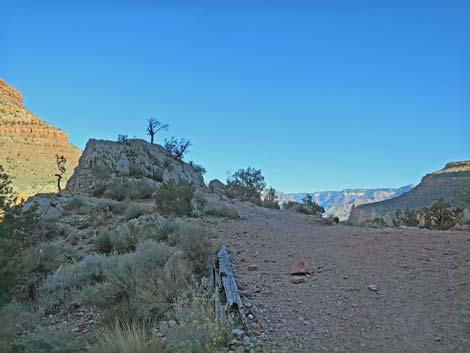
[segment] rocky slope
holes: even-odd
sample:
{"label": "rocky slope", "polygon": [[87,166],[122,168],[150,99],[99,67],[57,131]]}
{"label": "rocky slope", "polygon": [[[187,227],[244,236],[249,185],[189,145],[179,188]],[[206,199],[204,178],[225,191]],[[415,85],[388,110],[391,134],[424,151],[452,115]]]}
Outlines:
{"label": "rocky slope", "polygon": [[[414,185],[409,185],[398,188],[360,189],[346,189],[339,191],[312,192],[311,194],[315,202],[325,208],[327,214],[332,214],[339,217],[342,220],[347,220],[349,216],[351,209],[354,204],[380,201],[393,198],[411,190]],[[307,193],[302,193],[286,194],[278,192],[279,202],[284,203],[290,201],[302,202],[301,201]]]}
{"label": "rocky slope", "polygon": [[63,183],[71,176],[81,154],[81,151],[70,143],[65,132],[45,122],[31,112],[25,107],[22,94],[4,81],[0,79],[0,164],[4,166],[7,173],[11,176],[15,192],[19,195],[19,199],[24,199],[37,193],[46,192],[53,192],[57,190],[55,174],[57,170],[55,155],[63,155],[67,160],[67,170]]}
{"label": "rocky slope", "polygon": [[470,161],[450,162],[443,169],[426,175],[416,187],[410,191],[400,196],[390,200],[360,205],[353,207],[351,211],[350,220],[359,223],[379,217],[384,219],[388,224],[392,224],[392,219],[394,214],[397,209],[406,210],[406,209],[415,210],[432,206],[433,203],[439,199],[443,199],[455,207],[460,207],[470,205]]}
{"label": "rocky slope", "polygon": [[184,180],[192,182],[197,191],[205,188],[204,180],[202,174],[189,164],[179,160],[175,160],[169,151],[159,145],[149,143],[143,140],[136,139],[119,142],[90,139],[79,161],[79,166],[67,184],[66,190],[75,193],[97,193],[97,187],[111,184],[120,180],[133,181],[143,181],[153,187],[157,187],[163,182],[171,180],[177,181]]}

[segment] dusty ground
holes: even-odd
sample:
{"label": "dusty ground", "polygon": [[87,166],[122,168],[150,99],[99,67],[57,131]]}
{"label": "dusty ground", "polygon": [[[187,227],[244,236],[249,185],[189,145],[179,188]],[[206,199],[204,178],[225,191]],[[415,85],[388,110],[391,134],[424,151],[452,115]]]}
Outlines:
{"label": "dusty ground", "polygon": [[[262,339],[272,352],[290,351],[369,352],[449,352],[460,346],[459,352],[470,352],[469,322],[470,256],[470,233],[391,229],[379,230],[339,225],[331,226],[319,224],[310,217],[294,213],[260,208],[244,203],[233,204],[242,216],[240,220],[215,221],[217,231],[232,252],[231,257],[244,302],[254,305],[253,311],[256,317],[251,323],[253,331]],[[290,284],[288,270],[299,259],[308,260],[313,271],[304,284]],[[372,283],[378,287],[378,292],[367,289]],[[252,271],[248,270],[248,265],[256,265],[259,269]]]}

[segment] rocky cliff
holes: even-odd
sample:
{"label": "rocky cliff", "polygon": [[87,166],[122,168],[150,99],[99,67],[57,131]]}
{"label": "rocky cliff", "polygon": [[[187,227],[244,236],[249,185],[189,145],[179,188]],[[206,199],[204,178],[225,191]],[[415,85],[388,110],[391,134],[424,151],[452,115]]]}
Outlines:
{"label": "rocky cliff", "polygon": [[439,199],[443,199],[455,207],[464,207],[470,204],[470,161],[450,162],[443,169],[426,175],[417,186],[410,191],[398,197],[389,200],[354,206],[351,211],[350,220],[357,223],[361,223],[367,220],[371,220],[377,217],[382,218],[389,224],[392,224],[393,217],[397,209],[406,210],[406,209],[417,210],[430,206]]}
{"label": "rocky cliff", "polygon": [[[400,195],[412,189],[414,185],[408,185],[400,188],[359,189],[347,189],[336,191],[312,192],[311,194],[315,202],[325,208],[327,214],[332,214],[339,217],[342,220],[347,220],[349,216],[352,206],[356,203],[365,203],[386,200]],[[288,194],[278,193],[278,196],[281,203],[292,201],[301,202],[307,193],[302,193]]]}
{"label": "rocky cliff", "polygon": [[71,176],[81,154],[81,151],[70,143],[65,132],[45,122],[28,110],[24,105],[23,95],[19,91],[0,79],[0,164],[4,166],[7,173],[11,176],[14,190],[20,198],[24,199],[37,193],[46,192],[53,192],[57,190],[55,174],[57,170],[55,155],[63,155],[67,160],[67,170],[65,174],[63,184]]}
{"label": "rocky cliff", "polygon": [[202,174],[189,164],[179,160],[175,160],[169,151],[159,145],[149,143],[143,140],[134,139],[123,142],[108,141],[91,139],[87,144],[75,173],[68,182],[66,189],[71,192],[78,193],[97,194],[97,187],[101,188],[120,180],[144,181],[148,185],[157,187],[163,182],[171,180],[177,181],[184,180],[192,182],[197,191],[205,188],[204,180]]}

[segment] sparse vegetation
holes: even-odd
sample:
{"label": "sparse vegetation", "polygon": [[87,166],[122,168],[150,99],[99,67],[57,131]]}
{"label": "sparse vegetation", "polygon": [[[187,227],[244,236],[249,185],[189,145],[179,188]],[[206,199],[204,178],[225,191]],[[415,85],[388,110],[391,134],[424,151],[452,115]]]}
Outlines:
{"label": "sparse vegetation", "polygon": [[270,187],[266,192],[262,203],[263,207],[274,209],[280,209],[279,201],[277,196],[276,194],[276,190],[272,187]]}
{"label": "sparse vegetation", "polygon": [[174,137],[168,140],[166,138],[164,146],[172,155],[176,160],[181,160],[184,156],[189,150],[190,145],[191,147],[191,142],[187,139],[183,138],[179,140]]}
{"label": "sparse vegetation", "polygon": [[224,217],[232,219],[237,219],[240,217],[236,209],[232,208],[233,207],[219,206],[214,204],[210,204],[204,209],[204,213],[208,215],[219,217]]}
{"label": "sparse vegetation", "polygon": [[227,181],[227,190],[226,192],[228,196],[233,198],[237,198],[243,201],[249,201],[261,204],[261,193],[264,189],[266,185],[264,177],[260,169],[256,169],[249,166],[248,168],[244,169],[240,169],[233,174]]}
{"label": "sparse vegetation", "polygon": [[319,205],[315,202],[310,194],[308,194],[302,199],[303,203],[292,201],[287,202],[284,206],[285,209],[290,210],[309,215],[319,216],[321,217],[325,212],[324,208]]}
{"label": "sparse vegetation", "polygon": [[[398,226],[402,225],[414,227],[422,226],[429,229],[446,230],[451,228],[459,224],[466,224],[466,213],[464,209],[451,207],[450,204],[441,199],[435,202],[431,207],[417,210],[406,210],[403,212],[398,209],[395,213],[393,221],[393,226]],[[420,223],[420,217],[424,223]]]}
{"label": "sparse vegetation", "polygon": [[172,180],[164,184],[155,192],[156,204],[159,211],[166,215],[179,217],[192,215],[192,201],[194,197],[194,186],[189,181],[184,181],[176,182]]}

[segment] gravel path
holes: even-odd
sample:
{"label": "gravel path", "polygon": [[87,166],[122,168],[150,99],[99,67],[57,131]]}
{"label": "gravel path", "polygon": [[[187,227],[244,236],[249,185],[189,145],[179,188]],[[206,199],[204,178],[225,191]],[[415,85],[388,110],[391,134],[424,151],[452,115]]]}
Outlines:
{"label": "gravel path", "polygon": [[[243,203],[234,203],[242,218],[238,220],[216,221],[216,229],[231,251],[231,257],[244,301],[253,307],[255,318],[251,323],[254,333],[264,340],[269,351],[340,352],[447,352],[453,347],[460,346],[463,352],[470,352],[468,322],[470,282],[470,233],[393,229],[371,229],[339,225],[331,226],[320,224],[310,217],[295,213],[265,209]],[[303,283],[291,284],[288,269],[299,259],[306,259],[314,273]],[[377,285],[378,291],[369,290],[368,285]]]}

